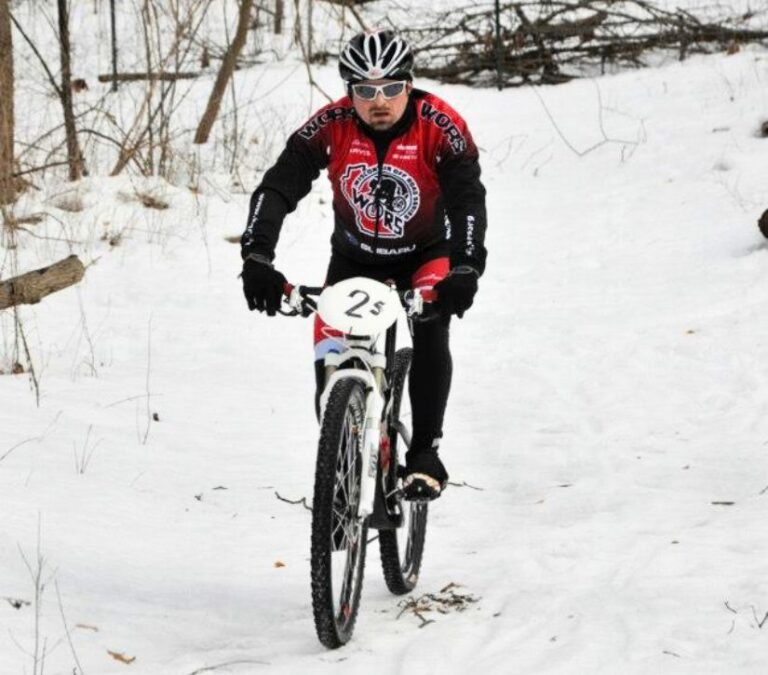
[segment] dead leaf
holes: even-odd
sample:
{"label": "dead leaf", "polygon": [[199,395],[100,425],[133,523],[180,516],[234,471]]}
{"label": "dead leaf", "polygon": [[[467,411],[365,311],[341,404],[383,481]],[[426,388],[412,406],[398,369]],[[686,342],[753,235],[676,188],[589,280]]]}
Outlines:
{"label": "dead leaf", "polygon": [[137,197],[144,207],[159,210],[164,210],[169,208],[169,204],[166,202],[150,194],[144,193],[137,193]]}
{"label": "dead leaf", "polygon": [[108,650],[108,654],[114,659],[124,664],[129,665],[135,661],[137,657],[128,657],[123,654],[115,652]]}
{"label": "dead leaf", "polygon": [[274,567],[277,568],[281,568],[287,566],[283,562],[278,560],[274,563]]}

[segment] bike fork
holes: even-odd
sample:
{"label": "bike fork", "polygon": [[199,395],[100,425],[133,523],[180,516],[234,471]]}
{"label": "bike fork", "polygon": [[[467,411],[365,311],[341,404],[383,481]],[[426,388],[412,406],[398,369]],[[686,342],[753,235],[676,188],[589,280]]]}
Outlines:
{"label": "bike fork", "polygon": [[360,516],[364,518],[369,516],[373,513],[376,488],[376,480],[377,476],[382,429],[383,396],[377,388],[373,387],[367,390],[366,411],[366,417],[363,442],[360,507]]}

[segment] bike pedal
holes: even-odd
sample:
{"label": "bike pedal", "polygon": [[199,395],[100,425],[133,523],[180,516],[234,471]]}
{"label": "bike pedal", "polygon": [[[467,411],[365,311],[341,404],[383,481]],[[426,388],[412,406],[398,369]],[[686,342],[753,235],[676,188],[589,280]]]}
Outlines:
{"label": "bike pedal", "polygon": [[408,501],[426,502],[432,501],[440,496],[443,488],[439,481],[425,474],[417,473],[413,473],[406,477],[404,481],[402,490],[404,499]]}

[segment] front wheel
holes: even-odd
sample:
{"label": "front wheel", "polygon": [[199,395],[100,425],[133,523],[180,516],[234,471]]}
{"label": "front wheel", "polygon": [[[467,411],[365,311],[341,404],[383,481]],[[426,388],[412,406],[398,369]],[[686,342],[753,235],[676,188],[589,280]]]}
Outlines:
{"label": "front wheel", "polygon": [[367,524],[359,515],[360,485],[365,416],[365,393],[363,384],[358,380],[346,377],[336,383],[330,393],[322,423],[316,467],[313,505],[311,555],[312,602],[317,635],[321,643],[328,648],[339,648],[351,638],[358,610],[362,587],[366,548]]}
{"label": "front wheel", "polygon": [[380,530],[379,539],[381,560],[386,585],[392,593],[399,595],[411,592],[417,584],[422,561],[426,532],[428,509],[426,502],[410,502],[397,499],[399,465],[404,463],[404,455],[410,444],[412,425],[407,383],[412,359],[412,349],[404,348],[397,351],[392,372],[391,405],[388,423],[390,443],[390,454],[388,466],[384,467],[384,489],[389,509],[403,515],[401,526],[396,529]]}

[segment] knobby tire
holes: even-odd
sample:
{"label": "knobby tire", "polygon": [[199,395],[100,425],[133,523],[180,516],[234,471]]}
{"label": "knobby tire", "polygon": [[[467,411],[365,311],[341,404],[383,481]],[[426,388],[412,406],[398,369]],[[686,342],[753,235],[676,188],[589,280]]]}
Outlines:
{"label": "knobby tire", "polygon": [[[386,585],[393,594],[400,595],[411,592],[417,584],[424,551],[428,510],[426,503],[400,501],[400,508],[404,510],[405,521],[404,528],[379,531],[379,544],[382,567]],[[388,425],[391,452],[390,469],[385,481],[385,492],[389,493],[395,488],[397,481],[397,466],[400,461],[404,462],[404,455],[407,448],[397,429],[397,422],[403,422],[400,417],[403,397],[408,396],[407,383],[412,357],[412,348],[402,348],[396,352],[392,373],[392,403]]]}
{"label": "knobby tire", "polygon": [[[351,639],[358,611],[364,571],[368,523],[357,520],[354,516],[359,509],[359,490],[362,461],[361,455],[365,417],[365,389],[360,380],[346,377],[336,383],[330,393],[322,422],[316,466],[312,520],[311,561],[312,602],[315,626],[319,640],[325,646],[332,649],[342,646]],[[343,569],[344,580],[334,588],[334,564],[337,568],[336,575]]]}

